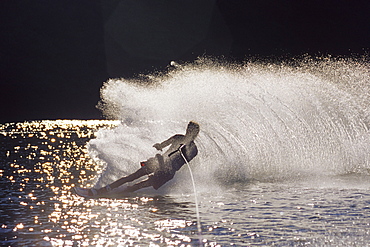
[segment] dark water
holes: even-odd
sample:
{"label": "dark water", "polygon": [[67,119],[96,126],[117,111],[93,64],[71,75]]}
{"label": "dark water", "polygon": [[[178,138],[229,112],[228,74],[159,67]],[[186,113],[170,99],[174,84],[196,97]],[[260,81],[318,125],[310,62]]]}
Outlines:
{"label": "dark water", "polygon": [[[44,121],[1,125],[1,174],[0,178],[1,232],[0,242],[2,246],[191,246],[199,246],[194,200],[192,193],[171,193],[167,195],[162,193],[138,194],[128,198],[84,199],[72,194],[71,188],[90,180],[99,169],[89,156],[86,145],[98,128],[114,126],[117,122],[97,121]],[[370,238],[370,176],[362,174],[351,174],[321,178],[317,176],[294,182],[261,182],[235,183],[224,188],[213,191],[199,189],[198,193],[202,233],[201,238],[205,246],[369,246]]]}

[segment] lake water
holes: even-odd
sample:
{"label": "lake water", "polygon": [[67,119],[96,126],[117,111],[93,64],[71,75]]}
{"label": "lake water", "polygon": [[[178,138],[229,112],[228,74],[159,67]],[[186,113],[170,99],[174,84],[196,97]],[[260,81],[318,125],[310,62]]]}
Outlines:
{"label": "lake water", "polygon": [[[369,121],[370,89],[368,64],[354,61],[340,60],[324,60],[306,62],[298,66],[249,64],[234,66],[205,61],[177,67],[165,75],[153,75],[142,78],[139,85],[136,80],[113,79],[104,84],[99,107],[107,117],[117,120],[60,120],[0,124],[0,246],[370,246],[370,144]],[[151,146],[177,133],[184,133],[189,120],[199,121],[201,131],[196,141],[200,153],[190,163],[195,179],[201,229],[199,234],[194,194],[189,172],[185,166],[176,174],[175,178],[157,191],[153,189],[143,190],[129,196],[124,195],[113,198],[85,199],[74,194],[72,188],[76,186],[99,188],[140,168],[139,162],[155,155],[157,151]]]}
{"label": "lake water", "polygon": [[[352,174],[328,177],[315,176],[300,181],[280,182],[262,182],[254,181],[230,184],[221,189],[211,190],[199,189],[198,196],[202,233],[198,235],[194,199],[192,193],[173,193],[167,194],[150,192],[119,198],[84,199],[71,192],[71,188],[90,180],[96,172],[96,166],[87,153],[86,143],[93,137],[96,130],[103,126],[114,126],[115,122],[99,121],[45,121],[39,122],[10,124],[3,128],[1,137],[1,174],[0,178],[1,246],[199,246],[199,238],[205,246],[370,246],[370,175]],[[187,181],[190,188],[191,184],[190,177]]]}

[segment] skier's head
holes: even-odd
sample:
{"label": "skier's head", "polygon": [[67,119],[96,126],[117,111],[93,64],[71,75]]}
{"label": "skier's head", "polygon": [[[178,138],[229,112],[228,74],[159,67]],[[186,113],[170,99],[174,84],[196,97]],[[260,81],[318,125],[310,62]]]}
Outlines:
{"label": "skier's head", "polygon": [[198,123],[192,121],[191,120],[188,124],[186,131],[186,136],[188,137],[192,137],[190,138],[195,139],[197,136],[200,130],[200,127]]}

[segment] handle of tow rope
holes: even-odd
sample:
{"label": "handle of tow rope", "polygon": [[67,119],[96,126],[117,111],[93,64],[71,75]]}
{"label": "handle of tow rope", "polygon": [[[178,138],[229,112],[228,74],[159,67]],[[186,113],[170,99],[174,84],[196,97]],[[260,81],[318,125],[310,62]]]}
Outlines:
{"label": "handle of tow rope", "polygon": [[182,148],[186,145],[183,144],[180,144],[179,148],[178,149],[174,151],[169,154],[168,153],[168,157],[169,157],[175,153],[178,152],[182,152]]}

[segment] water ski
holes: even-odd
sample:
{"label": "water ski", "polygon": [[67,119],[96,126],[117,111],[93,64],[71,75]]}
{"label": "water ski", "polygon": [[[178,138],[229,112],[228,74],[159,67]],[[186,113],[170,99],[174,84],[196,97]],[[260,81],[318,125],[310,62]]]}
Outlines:
{"label": "water ski", "polygon": [[118,188],[108,192],[102,193],[96,194],[98,193],[93,193],[94,190],[86,188],[76,187],[74,188],[74,192],[78,195],[82,197],[91,199],[96,198],[101,198],[120,197],[129,196],[133,194],[132,192],[127,193],[123,192],[123,188]]}
{"label": "water ski", "polygon": [[89,198],[96,198],[100,196],[96,195],[94,196],[91,192],[90,194],[91,189],[83,188],[79,187],[75,187],[74,190],[74,192],[78,195],[82,197]]}

